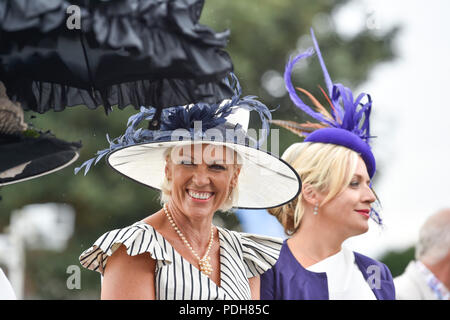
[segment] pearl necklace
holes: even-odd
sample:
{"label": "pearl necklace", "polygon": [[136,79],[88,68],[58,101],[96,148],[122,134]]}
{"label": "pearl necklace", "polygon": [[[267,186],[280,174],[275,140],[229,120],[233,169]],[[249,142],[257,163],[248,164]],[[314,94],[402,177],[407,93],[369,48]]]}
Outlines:
{"label": "pearl necklace", "polygon": [[200,271],[206,275],[210,275],[213,270],[210,260],[209,253],[212,247],[213,242],[214,238],[214,228],[211,224],[211,234],[209,243],[206,252],[202,258],[196,253],[190,244],[181,231],[177,226],[172,217],[168,209],[167,204],[164,204],[163,208],[166,215],[171,225],[183,242],[190,250],[194,256],[198,259],[199,263]]}

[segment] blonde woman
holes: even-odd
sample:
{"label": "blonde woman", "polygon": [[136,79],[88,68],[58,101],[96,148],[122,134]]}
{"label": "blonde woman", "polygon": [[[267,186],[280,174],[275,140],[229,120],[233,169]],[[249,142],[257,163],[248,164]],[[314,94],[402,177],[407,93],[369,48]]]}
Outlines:
{"label": "blonde woman", "polygon": [[[130,118],[130,126],[123,137],[111,141],[111,148],[99,153],[99,158],[108,153],[107,161],[116,171],[144,185],[161,190],[163,208],[130,226],[106,232],[88,249],[81,254],[80,261],[84,267],[101,273],[103,277],[101,299],[209,300],[242,300],[259,298],[259,275],[274,265],[282,242],[274,238],[240,233],[213,225],[213,216],[217,210],[226,211],[232,207],[261,208],[274,207],[290,201],[300,193],[300,183],[297,173],[287,164],[279,159],[248,144],[247,121],[250,109],[258,111],[264,124],[267,120],[264,115],[271,116],[268,108],[252,98],[239,99],[240,91],[238,86],[237,93],[232,99],[220,104],[200,104],[164,109],[161,119],[161,131],[140,130],[141,122],[152,117],[152,110],[143,108],[140,113]],[[85,163],[88,169],[92,161]],[[181,132],[185,139],[179,140]]]}
{"label": "blonde woman", "polygon": [[312,32],[314,44],[323,69],[328,88],[329,96],[326,97],[332,108],[331,114],[311,95],[303,89],[299,89],[311,98],[318,111],[314,111],[305,104],[296,93],[290,79],[293,65],[300,59],[312,55],[312,50],[298,56],[288,63],[285,74],[286,85],[291,98],[296,105],[311,116],[319,120],[319,124],[298,124],[288,121],[274,121],[275,123],[307,137],[303,143],[296,143],[286,150],[282,158],[294,167],[303,183],[302,193],[293,201],[280,207],[268,210],[280,221],[290,238],[283,243],[277,263],[261,276],[261,299],[395,299],[395,291],[390,271],[384,264],[358,253],[349,250],[342,246],[345,239],[368,232],[370,217],[381,223],[379,216],[372,207],[376,197],[371,187],[371,181],[375,173],[375,159],[369,146],[369,118],[371,106],[370,96],[365,104],[361,103],[365,95],[361,95],[354,101],[350,90],[338,84],[332,84],[324,64],[316,41]]}

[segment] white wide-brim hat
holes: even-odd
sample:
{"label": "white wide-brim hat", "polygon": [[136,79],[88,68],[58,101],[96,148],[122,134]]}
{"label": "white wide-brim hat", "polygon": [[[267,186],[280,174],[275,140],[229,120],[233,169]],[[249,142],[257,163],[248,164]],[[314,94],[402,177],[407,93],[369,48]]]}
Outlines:
{"label": "white wide-brim hat", "polygon": [[[161,125],[161,130],[146,130],[138,127],[143,120],[153,121],[156,110],[152,108],[141,108],[141,112],[131,117],[128,122],[129,126],[124,135],[110,141],[110,148],[98,152],[97,157],[87,161],[80,167],[75,169],[76,174],[82,167],[86,167],[85,173],[90,169],[91,165],[96,163],[105,155],[109,165],[117,172],[135,181],[151,188],[160,190],[165,177],[166,156],[169,148],[198,144],[222,145],[236,151],[239,156],[239,163],[242,165],[238,179],[238,201],[233,205],[237,208],[256,209],[270,208],[280,206],[296,198],[301,190],[301,180],[295,169],[279,157],[261,149],[260,147],[268,134],[268,121],[271,117],[270,110],[260,102],[251,97],[240,98],[240,86],[236,94],[230,100],[225,100],[220,104],[209,105],[205,103],[164,109],[159,120]],[[258,141],[248,135],[248,127],[250,111],[257,111],[263,123],[263,137]],[[200,128],[195,125],[200,122]],[[183,139],[180,140],[180,131]]]}
{"label": "white wide-brim hat", "polygon": [[122,148],[114,151],[108,155],[107,160],[110,166],[119,173],[137,182],[155,189],[160,189],[164,180],[166,163],[165,158],[166,151],[170,148],[177,146],[189,145],[193,143],[204,143],[216,145],[223,145],[236,151],[242,160],[242,167],[238,178],[239,194],[236,207],[241,208],[256,209],[277,207],[286,203],[297,197],[301,189],[300,178],[294,169],[284,161],[267,152],[243,145],[223,142],[207,141],[169,141],[163,142],[145,143]]}

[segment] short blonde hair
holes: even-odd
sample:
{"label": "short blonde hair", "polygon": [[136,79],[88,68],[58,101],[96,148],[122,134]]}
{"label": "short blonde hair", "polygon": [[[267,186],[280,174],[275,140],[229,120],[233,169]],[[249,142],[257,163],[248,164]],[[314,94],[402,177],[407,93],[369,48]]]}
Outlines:
{"label": "short blonde hair", "polygon": [[[239,193],[239,183],[237,182],[229,196],[226,199],[219,209],[219,210],[224,212],[229,210],[233,207],[236,207],[238,203]],[[168,180],[166,175],[164,175],[164,179],[161,186],[160,202],[162,205],[169,202],[171,198],[171,194],[172,186],[170,181]],[[171,161],[171,153],[174,147],[171,147],[166,150],[163,155],[166,161]],[[235,167],[241,167],[241,165],[239,164],[235,162]],[[237,157],[234,158],[237,159]],[[238,180],[239,182],[239,177]]]}
{"label": "short blonde hair", "polygon": [[[344,190],[351,180],[355,172],[359,155],[355,151],[338,145],[320,143],[304,142],[291,145],[284,153],[282,158],[294,168],[298,173],[301,179],[303,186],[308,185],[312,186],[316,191],[327,193],[326,198],[318,205],[324,205]],[[298,197],[290,202],[280,207],[269,209],[269,212],[279,220],[283,227],[287,235],[291,235],[297,231],[305,211],[305,207],[302,200],[302,192]]]}

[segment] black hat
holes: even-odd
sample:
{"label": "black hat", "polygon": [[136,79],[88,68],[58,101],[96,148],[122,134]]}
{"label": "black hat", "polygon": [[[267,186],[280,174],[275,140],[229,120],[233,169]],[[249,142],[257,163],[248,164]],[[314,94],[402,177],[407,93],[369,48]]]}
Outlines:
{"label": "black hat", "polygon": [[0,81],[0,186],[27,180],[57,171],[69,165],[79,157],[78,150],[82,147],[80,142],[68,142],[58,139],[48,132],[40,132],[29,128],[24,121],[24,115],[20,104],[11,102],[7,96],[3,85]]}

